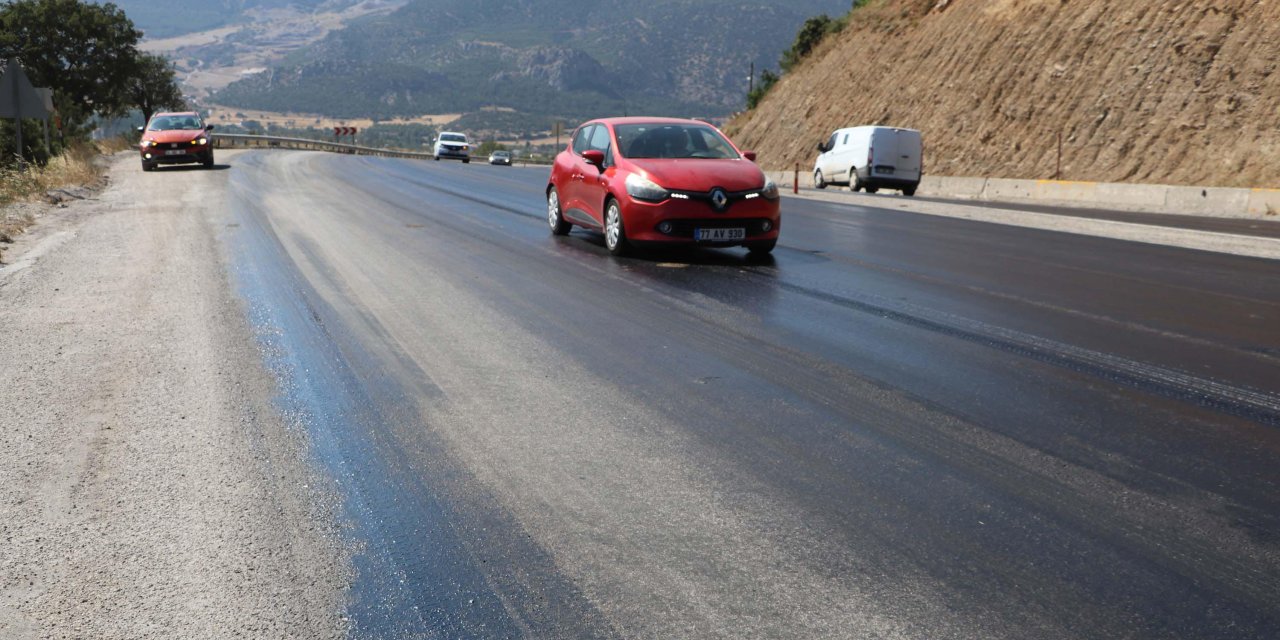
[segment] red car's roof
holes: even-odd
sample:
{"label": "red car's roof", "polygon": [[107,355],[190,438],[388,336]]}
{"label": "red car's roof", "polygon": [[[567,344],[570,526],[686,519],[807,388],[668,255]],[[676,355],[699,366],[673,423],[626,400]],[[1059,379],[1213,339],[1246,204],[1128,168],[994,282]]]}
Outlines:
{"label": "red car's roof", "polygon": [[705,125],[710,124],[704,121],[680,118],[627,116],[629,117],[614,117],[598,118],[588,122],[606,123],[615,125],[622,124],[696,124]]}
{"label": "red car's roof", "polygon": [[163,116],[189,116],[200,117],[198,112],[191,111],[185,112],[160,112],[153,114],[152,118]]}

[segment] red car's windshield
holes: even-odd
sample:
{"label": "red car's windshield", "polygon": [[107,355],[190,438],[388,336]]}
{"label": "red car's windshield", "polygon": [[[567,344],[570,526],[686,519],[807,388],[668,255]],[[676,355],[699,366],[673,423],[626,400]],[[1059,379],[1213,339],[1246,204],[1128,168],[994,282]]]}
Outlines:
{"label": "red car's windshield", "polygon": [[153,118],[148,126],[148,130],[154,131],[177,130],[202,130],[204,127],[199,118],[192,116],[158,116]]}
{"label": "red car's windshield", "polygon": [[633,159],[648,158],[676,159],[681,158],[738,159],[739,155],[730,143],[713,128],[705,125],[655,123],[615,125],[618,149],[622,156]]}

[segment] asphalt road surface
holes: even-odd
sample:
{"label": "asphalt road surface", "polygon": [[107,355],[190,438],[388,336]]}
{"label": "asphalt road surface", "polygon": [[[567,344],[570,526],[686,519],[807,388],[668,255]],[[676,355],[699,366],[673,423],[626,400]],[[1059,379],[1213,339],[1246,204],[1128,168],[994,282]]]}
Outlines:
{"label": "asphalt road surface", "polygon": [[[227,154],[231,168],[207,179],[227,193],[225,241],[236,286],[283,391],[279,406],[306,424],[320,465],[338,479],[351,538],[360,543],[350,613],[356,635],[405,637],[842,638],[1280,638],[1280,262],[830,203],[785,198],[782,240],[771,261],[750,262],[741,249],[668,252],[614,260],[596,233],[551,237],[544,221],[545,170],[282,152]],[[183,173],[160,171],[154,180],[183,181]]]}

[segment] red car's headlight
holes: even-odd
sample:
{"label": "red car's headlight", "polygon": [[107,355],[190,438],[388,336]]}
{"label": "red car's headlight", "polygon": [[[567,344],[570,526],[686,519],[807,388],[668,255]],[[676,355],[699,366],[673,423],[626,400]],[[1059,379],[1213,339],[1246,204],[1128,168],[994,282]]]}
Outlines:
{"label": "red car's headlight", "polygon": [[636,173],[632,173],[627,176],[625,183],[627,193],[633,198],[640,200],[655,202],[659,202],[668,199],[670,195],[669,191],[656,183]]}

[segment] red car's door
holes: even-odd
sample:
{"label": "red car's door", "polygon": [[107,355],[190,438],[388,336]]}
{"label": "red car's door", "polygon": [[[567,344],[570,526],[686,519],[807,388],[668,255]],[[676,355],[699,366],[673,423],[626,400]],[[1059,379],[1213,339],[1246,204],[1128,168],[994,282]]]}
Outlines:
{"label": "red car's door", "polygon": [[586,173],[585,169],[591,167],[580,155],[588,149],[588,145],[592,132],[599,126],[592,124],[581,127],[575,134],[571,142],[569,153],[561,155],[565,163],[561,169],[563,178],[557,184],[560,194],[562,213],[569,221],[579,223],[575,218],[581,218],[586,209],[583,199],[582,186]]}
{"label": "red car's door", "polygon": [[611,133],[606,125],[601,124],[595,126],[588,139],[587,148],[602,152],[604,156],[603,166],[597,166],[588,162],[578,154],[577,160],[580,164],[580,170],[583,175],[578,188],[583,209],[599,224],[603,227],[604,213],[604,203],[608,190],[608,178],[613,172],[613,161],[611,149]]}

